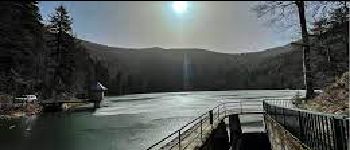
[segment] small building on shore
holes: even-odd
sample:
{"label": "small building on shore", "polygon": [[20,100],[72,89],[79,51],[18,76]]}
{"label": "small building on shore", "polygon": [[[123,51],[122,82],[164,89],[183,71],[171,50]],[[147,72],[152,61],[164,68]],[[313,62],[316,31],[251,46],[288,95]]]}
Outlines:
{"label": "small building on shore", "polygon": [[100,107],[100,104],[101,102],[104,98],[104,92],[108,90],[109,89],[105,87],[99,82],[95,82],[97,83],[92,84],[90,88],[89,95],[89,99],[95,101],[94,106],[95,107]]}

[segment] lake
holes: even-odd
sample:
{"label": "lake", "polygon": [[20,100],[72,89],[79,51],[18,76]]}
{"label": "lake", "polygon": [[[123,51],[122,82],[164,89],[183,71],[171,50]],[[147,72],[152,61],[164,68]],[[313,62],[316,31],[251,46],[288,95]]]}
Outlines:
{"label": "lake", "polygon": [[[291,98],[298,92],[294,90],[243,90],[241,91],[206,91],[184,92],[166,92],[146,94],[140,94],[120,96],[107,96],[101,108],[94,111],[62,112],[52,113],[46,113],[37,117],[8,121],[0,120],[0,149],[3,150],[101,150],[137,150],[146,148],[201,114],[209,110],[220,102],[227,101],[231,99],[252,99],[275,98]],[[306,94],[303,90],[301,94]],[[9,129],[10,125],[14,128]]]}

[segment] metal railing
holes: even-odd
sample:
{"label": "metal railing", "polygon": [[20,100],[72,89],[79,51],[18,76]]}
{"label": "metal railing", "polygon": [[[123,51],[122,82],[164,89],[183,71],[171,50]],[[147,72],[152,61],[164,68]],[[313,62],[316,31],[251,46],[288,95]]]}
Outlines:
{"label": "metal railing", "polygon": [[278,98],[280,99],[274,98],[272,99],[263,99],[263,102],[266,103],[267,103],[274,106],[289,108],[297,108],[296,105],[296,100],[294,99],[284,99]]}
{"label": "metal railing", "polygon": [[267,134],[268,135],[271,146],[271,149],[275,149],[294,150],[311,150],[310,148],[303,143],[297,138],[287,130],[279,123],[274,120],[271,116],[267,115],[264,115],[264,119],[266,130],[268,131]]}
{"label": "metal railing", "polygon": [[207,112],[199,116],[186,124],[179,129],[164,138],[158,142],[149,147],[147,150],[160,149],[177,149],[179,150],[188,148],[192,146],[193,148],[202,144],[203,144],[212,131],[221,120],[231,114],[255,114],[263,111],[267,115],[268,115],[282,126],[303,143],[312,149],[323,150],[347,150],[349,147],[348,140],[349,142],[349,119],[344,116],[325,114],[296,109],[294,100],[290,99],[265,99],[263,100],[235,100],[219,104]]}
{"label": "metal railing", "polygon": [[179,129],[162,139],[148,148],[147,150],[160,149],[184,149],[187,147],[195,145],[200,144],[206,140],[207,136],[209,136],[210,132],[209,132],[214,126],[218,124],[219,120],[223,117],[224,113],[223,109],[224,110],[222,105],[218,105],[209,111],[199,116],[186,124]]}
{"label": "metal railing", "polygon": [[207,112],[199,116],[186,124],[179,129],[162,139],[148,148],[146,150],[165,149],[170,150],[172,149],[177,150],[186,149],[191,147],[193,148],[202,145],[208,137],[213,129],[217,126],[220,121],[226,117],[231,114],[260,113],[262,114],[263,110],[263,100],[230,100],[229,102],[221,103]]}
{"label": "metal railing", "polygon": [[349,119],[347,116],[339,115],[334,115],[301,110],[293,108],[289,108],[276,105],[267,101],[264,104],[264,108],[265,114],[271,116],[274,120],[280,124],[287,130],[302,142],[306,145],[312,149],[317,150],[349,150]]}

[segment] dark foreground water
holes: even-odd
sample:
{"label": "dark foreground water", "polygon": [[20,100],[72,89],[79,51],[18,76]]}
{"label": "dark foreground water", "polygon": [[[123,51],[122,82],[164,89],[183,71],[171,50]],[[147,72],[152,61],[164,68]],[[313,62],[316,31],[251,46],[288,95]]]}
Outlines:
{"label": "dark foreground water", "polygon": [[38,117],[26,118],[12,121],[0,120],[0,150],[135,150],[144,149],[156,142],[194,118],[215,106],[219,103],[233,98],[246,99],[260,99],[268,97],[279,98],[290,98],[296,94],[296,91],[287,90],[281,91],[270,91],[260,90],[258,91],[211,91],[189,92],[174,92],[117,96],[107,97],[102,107],[94,111],[89,111],[50,113],[44,114]]}

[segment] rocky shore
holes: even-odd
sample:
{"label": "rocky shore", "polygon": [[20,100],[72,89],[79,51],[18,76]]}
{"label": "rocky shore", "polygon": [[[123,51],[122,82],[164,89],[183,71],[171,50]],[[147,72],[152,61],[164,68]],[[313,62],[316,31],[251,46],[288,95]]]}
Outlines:
{"label": "rocky shore", "polygon": [[33,115],[37,115],[41,113],[42,112],[42,108],[39,104],[35,103],[26,103],[25,105],[24,103],[22,107],[17,107],[11,106],[11,105],[5,108],[0,111],[0,119],[16,119],[21,118],[27,115],[28,116]]}

